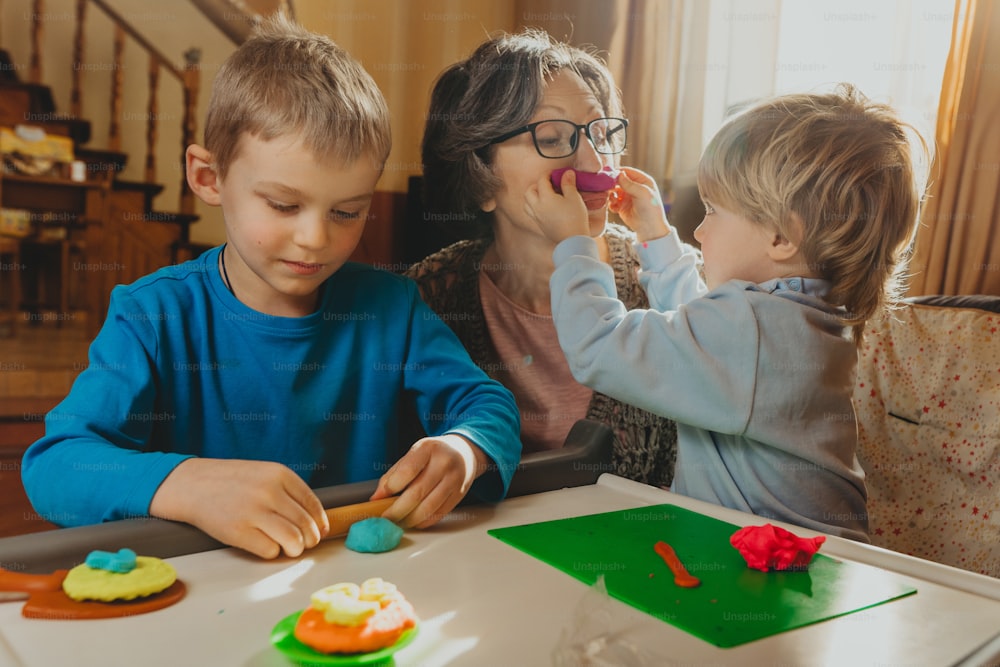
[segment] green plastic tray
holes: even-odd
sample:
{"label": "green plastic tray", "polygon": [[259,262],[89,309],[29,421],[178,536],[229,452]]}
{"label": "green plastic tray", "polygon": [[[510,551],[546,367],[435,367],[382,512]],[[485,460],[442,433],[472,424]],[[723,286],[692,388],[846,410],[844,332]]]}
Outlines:
{"label": "green plastic tray", "polygon": [[[896,574],[858,563],[844,562],[817,553],[807,571],[766,573],[748,568],[740,553],[729,544],[729,537],[740,527],[673,505],[665,504],[490,530],[488,534],[592,586],[603,573],[609,595],[717,646],[730,647],[864,609],[915,593],[916,589]],[[652,547],[661,539],[671,545],[690,573],[702,579],[700,587],[687,589],[675,586],[670,571]]]}

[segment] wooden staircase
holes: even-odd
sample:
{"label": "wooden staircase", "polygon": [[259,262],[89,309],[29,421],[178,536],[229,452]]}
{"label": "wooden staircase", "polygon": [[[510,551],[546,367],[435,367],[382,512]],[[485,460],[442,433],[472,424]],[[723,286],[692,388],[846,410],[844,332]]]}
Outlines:
{"label": "wooden staircase", "polygon": [[[51,325],[44,320],[53,315],[58,326],[67,321],[81,332],[76,356],[98,329],[107,310],[109,291],[114,284],[128,283],[160,267],[188,258],[190,243],[189,228],[197,219],[195,215],[158,211],[153,205],[153,199],[164,187],[157,183],[125,181],[118,177],[128,159],[127,153],[84,146],[91,136],[89,121],[61,117],[53,106],[50,89],[44,85],[7,79],[0,81],[0,125],[11,127],[26,121],[49,134],[72,138],[75,157],[85,164],[85,182],[74,181],[59,173],[35,175],[0,172],[0,200],[5,208],[28,209],[39,218],[34,234],[18,240],[21,256],[21,320],[11,322],[11,334],[20,327],[31,328],[30,335],[44,338]],[[57,527],[32,510],[20,482],[20,460],[26,447],[44,433],[43,415],[60,400],[83,365],[75,360],[70,367],[31,367],[20,357],[5,354],[18,349],[14,341],[0,341],[7,348],[0,356],[7,393],[21,387],[24,394],[38,393],[50,395],[16,397],[4,396],[0,404],[0,536],[49,530]],[[38,294],[46,285],[57,285],[44,290],[58,296],[45,303]],[[46,237],[52,230],[46,220],[52,220],[64,236]],[[83,325],[71,323],[81,313]]]}
{"label": "wooden staircase", "polygon": [[[0,82],[0,125],[11,127],[25,124],[42,128],[49,135],[65,136],[72,139],[74,156],[84,163],[85,180],[76,182],[58,171],[43,174],[17,173],[10,170],[0,175],[0,201],[4,207],[31,211],[38,221],[55,221],[63,233],[45,238],[40,228],[20,242],[27,248],[41,245],[66,244],[59,255],[74,258],[71,264],[53,267],[51,259],[43,266],[26,263],[21,285],[44,282],[51,273],[66,274],[59,281],[83,284],[82,303],[73,304],[84,312],[92,333],[97,332],[107,308],[109,291],[113,285],[131,282],[152,270],[187,258],[190,237],[189,228],[197,219],[196,215],[157,211],[152,200],[164,187],[158,183],[124,181],[118,176],[128,160],[127,152],[89,148],[83,145],[90,137],[90,123],[85,120],[61,117],[51,103],[52,97],[47,85],[9,81]],[[68,295],[61,295],[60,303],[24,304],[32,311],[49,305],[65,317]]]}
{"label": "wooden staircase", "polygon": [[[16,260],[7,255],[0,258],[5,267],[19,267],[16,294],[7,279],[14,272],[0,271],[0,300],[14,303],[21,312],[4,328],[0,322],[0,537],[56,528],[31,509],[19,480],[23,450],[44,433],[43,417],[68,391],[73,379],[86,365],[86,348],[104,321],[112,286],[131,282],[159,268],[191,257],[197,250],[190,240],[190,226],[196,222],[190,190],[183,192],[176,210],[161,210],[154,202],[165,186],[155,180],[154,125],[147,129],[148,144],[123,150],[113,126],[109,133],[109,147],[90,146],[91,122],[79,116],[81,90],[72,91],[73,108],[68,113],[57,110],[51,89],[42,80],[33,55],[31,68],[17,67],[0,45],[0,126],[12,128],[23,125],[41,128],[47,135],[70,138],[75,159],[83,164],[83,179],[74,179],[67,164],[35,172],[16,168],[21,163],[5,160],[0,172],[0,205],[6,209],[25,209],[32,213],[33,232],[22,238],[1,237],[4,252],[15,247]],[[155,72],[162,66],[181,78],[185,87],[184,135],[186,143],[194,137],[193,111],[197,103],[198,73],[196,61],[179,68],[162,62],[160,53],[150,54],[149,118],[156,118]],[[134,181],[120,177],[133,151],[142,157],[145,148],[144,180]],[[128,33],[142,45],[142,37],[117,24],[113,39],[120,44]],[[86,4],[107,8],[100,0],[77,0],[77,17],[82,21]],[[33,16],[45,16],[41,0],[32,0]],[[73,50],[76,58],[82,58],[82,43]]]}
{"label": "wooden staircase", "polygon": [[[11,251],[9,239],[4,249],[25,267],[20,282],[29,321],[45,308],[54,308],[57,318],[71,317],[78,309],[85,316],[89,332],[94,335],[102,324],[112,286],[131,282],[160,267],[191,257],[190,225],[197,221],[192,194],[182,180],[179,211],[157,211],[152,202],[164,187],[156,181],[156,150],[159,74],[164,69],[180,81],[184,92],[182,130],[184,146],[194,141],[199,74],[196,54],[185,54],[186,64],[179,66],[158,51],[137,29],[103,0],[75,0],[75,23],[70,100],[68,113],[56,109],[51,89],[43,82],[40,53],[44,46],[45,10],[44,0],[31,0],[31,64],[21,68],[0,50],[0,126],[14,128],[22,124],[42,129],[48,135],[70,138],[79,172],[72,177],[68,166],[37,172],[6,158],[0,174],[0,206],[28,210],[36,223],[32,235],[22,241],[25,252]],[[89,147],[91,123],[81,117],[83,89],[79,74],[85,58],[84,28],[90,8],[95,8],[111,19],[114,66],[111,70],[111,110],[106,147]],[[124,93],[121,72],[128,37],[149,55],[148,75],[146,145],[131,148],[146,152],[142,182],[126,181],[120,176],[129,158],[121,143],[121,122]]]}
{"label": "wooden staircase", "polygon": [[[163,266],[188,259],[201,250],[190,239],[190,226],[196,222],[190,190],[183,186],[176,208],[153,204],[165,187],[156,179],[156,119],[147,122],[145,146],[122,146],[120,131],[121,104],[117,97],[125,94],[120,82],[112,84],[112,115],[107,147],[90,146],[92,122],[81,118],[83,87],[74,75],[68,113],[58,111],[41,70],[42,24],[33,25],[31,62],[26,68],[10,61],[0,38],[0,127],[28,124],[44,128],[45,133],[72,139],[74,157],[85,164],[85,181],[73,181],[63,170],[48,174],[0,173],[0,201],[4,207],[31,209],[38,218],[38,231],[51,232],[54,226],[64,237],[11,240],[0,236],[0,252],[15,242],[21,249],[22,317],[14,318],[22,331],[15,338],[3,338],[4,330],[0,322],[0,537],[56,529],[55,525],[32,509],[20,481],[21,459],[26,448],[44,434],[44,415],[66,395],[77,374],[87,365],[87,350],[106,313],[110,291],[115,284],[128,283]],[[72,67],[84,60],[83,27],[88,7],[100,10],[115,23],[111,39],[117,59],[124,56],[123,41],[129,37],[149,54],[149,87],[146,117],[154,119],[161,115],[157,108],[157,84],[161,70],[178,78],[184,91],[182,130],[184,146],[193,142],[200,73],[195,53],[185,53],[185,65],[173,65],[104,0],[76,0],[76,33]],[[241,43],[256,20],[279,10],[294,16],[291,0],[190,0],[236,44]],[[121,176],[131,155],[143,165],[141,180],[125,180]],[[21,0],[34,18],[46,16],[44,0]],[[389,218],[393,208],[386,202],[374,207],[373,216]],[[10,271],[0,271],[0,295],[12,292],[6,280]],[[55,325],[31,317],[46,314],[64,315]]]}

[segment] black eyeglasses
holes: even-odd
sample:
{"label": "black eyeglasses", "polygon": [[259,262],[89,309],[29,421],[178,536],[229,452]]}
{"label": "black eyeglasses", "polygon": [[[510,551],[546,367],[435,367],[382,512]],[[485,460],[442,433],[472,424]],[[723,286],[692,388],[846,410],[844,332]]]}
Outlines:
{"label": "black eyeglasses", "polygon": [[579,144],[579,132],[583,131],[598,153],[605,154],[615,154],[623,152],[626,145],[626,130],[628,122],[625,118],[597,118],[585,124],[577,124],[567,120],[548,120],[532,123],[506,133],[492,140],[490,144],[496,144],[530,131],[537,152],[543,157],[553,159],[568,157],[577,151]]}

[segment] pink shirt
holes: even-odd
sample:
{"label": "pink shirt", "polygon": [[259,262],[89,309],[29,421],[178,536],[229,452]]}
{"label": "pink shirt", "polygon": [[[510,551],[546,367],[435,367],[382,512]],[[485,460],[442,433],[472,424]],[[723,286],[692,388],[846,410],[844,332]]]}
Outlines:
{"label": "pink shirt", "polygon": [[593,391],[575,381],[559,345],[552,317],[533,313],[515,304],[502,293],[484,271],[479,271],[480,296],[487,330],[500,359],[500,368],[496,369],[496,378],[514,394],[521,416],[521,434],[524,453],[562,447],[567,433],[576,421],[585,417]]}

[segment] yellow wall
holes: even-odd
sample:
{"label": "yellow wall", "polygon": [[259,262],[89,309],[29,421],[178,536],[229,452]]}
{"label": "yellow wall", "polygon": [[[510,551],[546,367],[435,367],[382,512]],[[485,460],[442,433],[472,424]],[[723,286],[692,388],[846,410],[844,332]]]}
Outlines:
{"label": "yellow wall", "polygon": [[502,0],[344,0],[333,3],[320,0],[306,2],[295,2],[297,20],[310,30],[326,34],[360,60],[382,90],[389,105],[395,143],[380,184],[380,190],[406,191],[408,177],[421,172],[419,144],[425,120],[430,90],[437,75],[448,65],[468,55],[492,31],[512,29],[514,17],[513,1]]}
{"label": "yellow wall", "polygon": [[390,110],[394,135],[394,146],[379,188],[399,192],[406,191],[408,176],[421,173],[419,148],[431,88],[438,74],[447,66],[466,57],[490,35],[499,31],[512,31],[526,25],[541,27],[560,39],[590,44],[606,50],[607,44],[599,42],[610,16],[611,3],[604,0],[337,0],[298,0],[295,4],[297,19],[310,30],[326,34],[360,60],[385,94]]}

